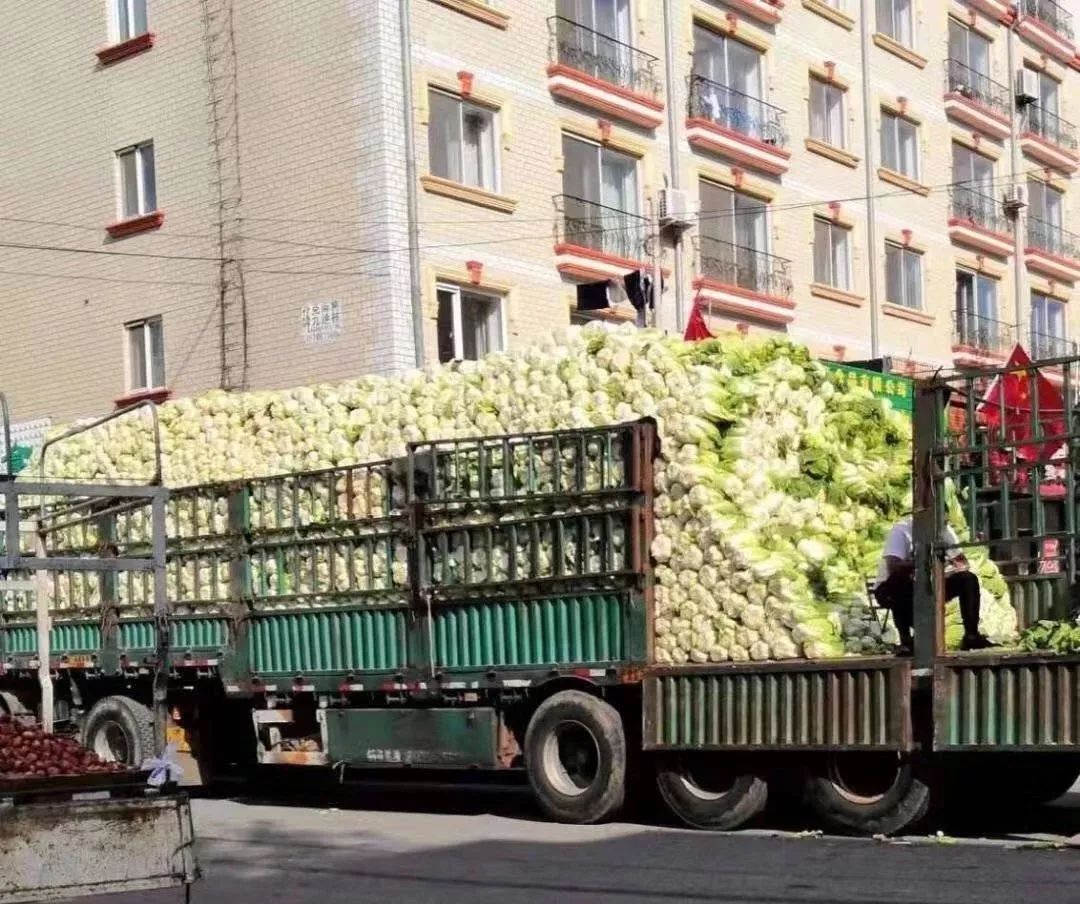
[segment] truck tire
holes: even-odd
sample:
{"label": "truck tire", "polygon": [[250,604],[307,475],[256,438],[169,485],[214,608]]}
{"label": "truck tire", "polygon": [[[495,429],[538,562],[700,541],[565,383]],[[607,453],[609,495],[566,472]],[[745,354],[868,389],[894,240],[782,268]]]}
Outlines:
{"label": "truck tire", "polygon": [[526,770],[535,796],[544,812],[554,820],[565,823],[590,824],[608,819],[620,810],[625,800],[627,757],[625,734],[619,713],[607,703],[583,691],[567,690],[555,694],[539,705],[526,729],[524,750]]}
{"label": "truck tire", "polygon": [[[1080,758],[1069,754],[1047,753],[1043,754],[978,754],[957,756],[947,771],[947,793],[950,804],[968,811],[999,811],[1003,808],[1022,809],[1052,802],[1066,793],[1080,777]],[[987,795],[987,788],[992,788],[994,793]]]}
{"label": "truck tire", "polygon": [[743,826],[759,815],[765,809],[768,798],[768,786],[760,777],[737,766],[728,768],[723,754],[698,754],[661,758],[657,763],[656,773],[657,785],[661,796],[674,815],[690,827],[709,830],[732,830]]}
{"label": "truck tire", "polygon": [[143,704],[124,696],[111,696],[102,699],[93,705],[83,721],[81,736],[82,744],[106,761],[119,763],[138,768],[155,754],[153,715],[151,709]]}
{"label": "truck tire", "polygon": [[805,785],[805,801],[830,831],[848,835],[892,835],[911,827],[924,818],[930,806],[930,789],[909,758],[887,753],[829,753],[812,768]]}

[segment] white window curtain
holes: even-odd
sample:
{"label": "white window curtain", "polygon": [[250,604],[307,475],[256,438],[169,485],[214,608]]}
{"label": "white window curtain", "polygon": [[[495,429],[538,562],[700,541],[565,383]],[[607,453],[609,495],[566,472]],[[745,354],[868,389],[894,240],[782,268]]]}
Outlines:
{"label": "white window curtain", "polygon": [[810,122],[811,136],[836,147],[846,146],[844,122],[844,92],[836,86],[825,83],[819,79],[813,78],[810,83]]}

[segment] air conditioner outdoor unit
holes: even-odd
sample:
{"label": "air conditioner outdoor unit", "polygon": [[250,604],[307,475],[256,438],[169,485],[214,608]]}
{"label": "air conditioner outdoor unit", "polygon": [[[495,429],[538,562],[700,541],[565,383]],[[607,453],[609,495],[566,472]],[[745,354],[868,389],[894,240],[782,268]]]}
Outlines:
{"label": "air conditioner outdoor unit", "polygon": [[1040,96],[1040,85],[1038,72],[1023,67],[1017,72],[1016,83],[1016,92],[1018,104],[1026,104],[1036,102]]}
{"label": "air conditioner outdoor unit", "polygon": [[1019,185],[1014,185],[1006,188],[1003,194],[1003,203],[1006,213],[1013,214],[1017,213],[1025,207],[1024,188]]}
{"label": "air conditioner outdoor unit", "polygon": [[658,218],[662,226],[673,226],[686,229],[692,225],[696,213],[693,207],[693,203],[685,191],[669,188],[662,188],[659,194],[658,203]]}

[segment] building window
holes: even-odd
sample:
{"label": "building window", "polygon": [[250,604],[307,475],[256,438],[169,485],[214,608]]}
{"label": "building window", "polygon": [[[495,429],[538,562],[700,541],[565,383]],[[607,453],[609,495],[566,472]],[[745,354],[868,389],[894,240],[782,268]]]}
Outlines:
{"label": "building window", "polygon": [[1031,339],[1032,355],[1035,360],[1063,357],[1070,354],[1066,337],[1065,303],[1039,293],[1032,293],[1031,306]]}
{"label": "building window", "polygon": [[997,282],[983,275],[960,269],[956,274],[955,339],[959,344],[984,350],[998,350],[1007,340],[1007,328],[998,321]]}
{"label": "building window", "polygon": [[882,165],[911,179],[918,180],[919,176],[918,127],[910,120],[898,115],[883,110],[881,124],[881,145]]}
{"label": "building window", "polygon": [[810,133],[812,137],[838,148],[846,147],[844,112],[844,91],[839,87],[816,78],[810,78]]}
{"label": "building window", "polygon": [[949,59],[957,63],[969,72],[981,76],[990,76],[990,41],[985,37],[971,28],[954,19],[949,18]]}
{"label": "building window", "polygon": [[130,219],[150,214],[157,209],[155,164],[153,142],[148,142],[118,151],[116,155],[118,165],[120,194],[119,203],[119,211],[121,219]]}
{"label": "building window", "polygon": [[564,236],[567,242],[631,260],[643,260],[647,222],[640,214],[637,158],[604,146],[568,135],[563,135],[563,198]]}
{"label": "building window", "polygon": [[779,294],[772,283],[777,275],[772,270],[768,249],[767,205],[757,198],[702,179],[699,184],[702,215],[700,222],[700,247],[702,275],[763,294]]}
{"label": "building window", "polygon": [[498,192],[497,141],[497,114],[490,108],[466,101],[457,96],[433,89],[429,93],[430,122],[429,136],[430,167],[432,175],[473,187],[493,192]]}
{"label": "building window", "polygon": [[165,379],[164,347],[162,321],[159,316],[125,324],[127,343],[127,390],[132,393],[164,388],[166,384]]}
{"label": "building window", "polygon": [[1040,110],[1055,117],[1060,116],[1060,83],[1050,75],[1040,70],[1030,70],[1035,72],[1039,83],[1039,96],[1036,102]]}
{"label": "building window", "polygon": [[909,48],[913,48],[915,43],[914,32],[914,23],[913,0],[877,0],[876,4],[877,20],[876,25],[877,31],[891,38],[898,43]]}
{"label": "building window", "polygon": [[814,282],[846,291],[851,289],[850,229],[822,217],[814,217]]}
{"label": "building window", "polygon": [[768,143],[783,145],[786,141],[782,112],[764,101],[763,56],[758,50],[726,35],[719,34],[701,26],[695,25],[693,63],[691,82],[691,116],[704,118],[722,127]]}
{"label": "building window", "polygon": [[491,352],[502,350],[504,346],[503,301],[501,297],[463,288],[457,285],[439,284],[437,288],[438,309],[437,322],[439,359],[441,363],[457,360],[476,360]]}
{"label": "building window", "polygon": [[559,61],[602,80],[634,90],[648,89],[653,73],[646,68],[641,68],[632,47],[633,29],[629,0],[559,0],[557,5],[556,38]]}
{"label": "building window", "polygon": [[147,10],[146,0],[114,0],[114,25],[117,43],[123,42],[147,33],[148,29]]}
{"label": "building window", "polygon": [[917,310],[923,307],[923,297],[922,253],[892,242],[885,242],[886,270],[886,299],[889,303]]}
{"label": "building window", "polygon": [[1063,225],[1063,193],[1041,181],[1035,180],[1028,180],[1028,211],[1029,217],[1037,220],[1051,230],[1060,230]]}

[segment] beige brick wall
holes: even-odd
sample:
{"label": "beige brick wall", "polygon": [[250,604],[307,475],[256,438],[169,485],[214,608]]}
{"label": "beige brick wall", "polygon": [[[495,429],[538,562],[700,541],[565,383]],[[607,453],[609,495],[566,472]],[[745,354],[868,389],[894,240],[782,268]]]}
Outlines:
{"label": "beige brick wall", "polygon": [[[181,396],[218,384],[219,373],[217,201],[204,24],[199,4],[157,0],[150,5],[154,49],[105,68],[93,52],[109,42],[105,2],[11,12],[8,33],[16,38],[0,63],[7,94],[0,154],[0,286],[9,328],[0,377],[20,420],[45,415],[60,419],[103,412],[124,393],[123,323],[152,314],[165,318],[167,384]],[[283,386],[374,371],[398,373],[413,362],[397,2],[390,0],[233,0],[242,195],[233,225],[245,277],[251,386]],[[733,13],[737,36],[765,46],[766,100],[785,111],[791,151],[790,171],[776,178],[745,169],[744,182],[770,199],[770,253],[790,260],[795,317],[787,332],[825,354],[842,345],[849,360],[870,354],[870,280],[884,302],[884,242],[907,231],[924,253],[926,323],[880,313],[881,352],[933,364],[950,363],[956,265],[978,262],[950,240],[947,223],[952,139],[970,140],[971,130],[946,119],[942,101],[948,15],[968,16],[966,4],[919,0],[916,49],[926,62],[919,67],[876,45],[870,48],[876,243],[868,246],[859,24],[846,28],[813,10],[814,0],[788,0],[776,26],[758,24],[718,0],[676,0],[673,103],[678,113],[678,170],[683,187],[695,197],[699,177],[734,181],[731,161],[690,148],[684,127],[695,18],[726,28]],[[471,73],[475,97],[500,108],[500,198],[480,204],[419,189],[425,341],[429,361],[435,355],[436,280],[468,281],[468,261],[483,264],[482,285],[505,295],[508,342],[518,348],[570,319],[575,285],[554,266],[555,196],[562,192],[560,134],[565,130],[599,138],[598,118],[611,120],[610,142],[637,155],[643,207],[670,169],[666,120],[651,131],[554,98],[546,85],[554,2],[496,0],[498,24],[480,0],[412,0],[416,164],[421,178],[429,172],[426,89],[433,84],[453,90],[462,71]],[[146,138],[155,141],[159,201],[167,221],[155,232],[109,242],[103,228],[117,217],[113,151]],[[852,225],[854,297],[844,303],[811,293],[813,217],[834,199]],[[849,167],[807,149],[809,74],[829,61],[847,83],[847,147],[859,160]],[[923,196],[877,178],[879,105],[903,98],[920,122]],[[633,45],[654,56],[664,81],[661,0],[632,0]],[[329,301],[341,304],[343,334],[319,346],[303,341],[300,319],[304,306]],[[1079,76],[1019,41],[1023,57],[1061,76],[1063,115],[1076,117]],[[1000,274],[999,317],[1014,321],[1012,260],[986,258],[984,268]],[[980,16],[978,24],[993,36],[993,77],[1008,84],[1005,27]],[[684,235],[685,309],[689,310],[698,266],[694,229]],[[1008,143],[982,140],[997,156],[998,189],[1008,180]],[[668,278],[660,321],[673,327],[674,278]],[[1078,221],[1077,191],[1068,186],[1066,228]],[[716,315],[718,329],[742,322],[761,330],[749,317]],[[1080,313],[1069,303],[1070,334],[1080,336]],[[669,272],[676,262],[669,240],[662,259]],[[1029,287],[1052,288],[1025,275],[1024,311]],[[1068,299],[1074,287],[1058,281],[1053,290]]]}

